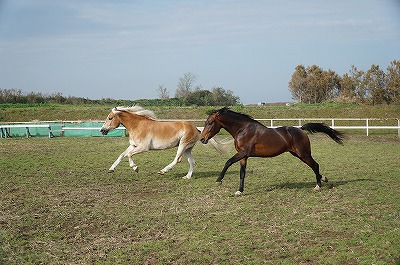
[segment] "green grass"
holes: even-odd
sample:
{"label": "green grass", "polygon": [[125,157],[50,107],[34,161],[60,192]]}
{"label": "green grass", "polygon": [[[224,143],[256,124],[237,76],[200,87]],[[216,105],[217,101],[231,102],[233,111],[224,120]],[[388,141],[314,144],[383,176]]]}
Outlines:
{"label": "green grass", "polygon": [[[322,104],[298,104],[291,106],[237,106],[231,108],[235,111],[243,112],[257,118],[400,118],[400,105],[378,105],[374,106],[354,104],[338,103],[324,103]],[[48,121],[55,120],[104,120],[113,106],[107,105],[56,105],[58,104],[44,105],[0,104],[0,122],[26,122],[34,120]],[[148,107],[161,119],[206,119],[208,111],[219,108],[220,107]]]}
{"label": "green grass", "polygon": [[399,154],[400,143],[395,136],[350,136],[342,147],[324,136],[312,135],[311,139],[314,158],[319,162],[322,173],[328,177],[333,188],[325,185],[320,192],[314,192],[315,179],[311,170],[297,159],[286,153],[275,158],[249,158],[244,196],[238,198],[233,196],[239,185],[238,165],[232,165],[220,187],[215,185],[216,177],[230,155],[221,155],[209,146],[198,144],[193,152],[197,162],[193,180],[182,180],[188,169],[188,162],[182,162],[164,176],[155,173],[171,161],[176,150],[152,151],[134,157],[140,169],[137,175],[124,159],[113,174],[107,173],[109,166],[127,146],[127,138],[58,138],[0,139],[0,255],[0,264],[191,264],[379,264],[394,264],[400,261],[400,195]]}

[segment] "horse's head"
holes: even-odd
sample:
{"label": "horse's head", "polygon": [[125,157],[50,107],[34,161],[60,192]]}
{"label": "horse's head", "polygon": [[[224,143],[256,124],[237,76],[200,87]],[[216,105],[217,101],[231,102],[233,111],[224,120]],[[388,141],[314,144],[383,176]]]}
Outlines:
{"label": "horse's head", "polygon": [[114,108],[109,114],[106,119],[103,125],[100,130],[100,132],[104,135],[106,135],[111,131],[118,127],[119,127],[120,123],[121,123],[120,120],[117,115],[120,111],[116,108]]}
{"label": "horse's head", "polygon": [[218,119],[221,110],[217,110],[219,111],[214,111],[210,114],[205,122],[205,124],[201,134],[201,138],[200,140],[203,144],[207,144],[208,140],[210,139],[218,133],[222,127],[222,126]]}

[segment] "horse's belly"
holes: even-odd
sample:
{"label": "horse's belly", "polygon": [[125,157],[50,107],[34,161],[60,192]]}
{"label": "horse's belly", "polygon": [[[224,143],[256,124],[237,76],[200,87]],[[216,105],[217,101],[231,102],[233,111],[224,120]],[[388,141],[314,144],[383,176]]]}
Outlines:
{"label": "horse's belly", "polygon": [[265,140],[258,142],[256,142],[253,148],[251,156],[266,157],[273,157],[281,154],[287,151],[288,149],[287,142],[282,140],[278,138],[273,141],[269,140]]}
{"label": "horse's belly", "polygon": [[174,141],[169,140],[157,139],[153,139],[150,144],[150,149],[156,150],[172,148],[178,146],[179,142],[179,139],[173,140]]}

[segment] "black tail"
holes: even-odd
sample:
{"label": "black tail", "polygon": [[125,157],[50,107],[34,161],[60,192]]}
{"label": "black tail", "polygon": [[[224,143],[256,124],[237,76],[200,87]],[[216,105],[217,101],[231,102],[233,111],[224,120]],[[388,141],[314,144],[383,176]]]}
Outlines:
{"label": "black tail", "polygon": [[339,144],[343,144],[343,137],[344,137],[343,133],[342,133],[331,128],[325,124],[323,123],[307,123],[300,128],[303,130],[308,131],[312,133],[321,132],[326,134]]}

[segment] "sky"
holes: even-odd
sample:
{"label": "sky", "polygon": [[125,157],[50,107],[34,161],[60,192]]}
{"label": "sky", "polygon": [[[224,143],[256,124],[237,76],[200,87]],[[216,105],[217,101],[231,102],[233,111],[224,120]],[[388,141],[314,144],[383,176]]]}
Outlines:
{"label": "sky", "polygon": [[108,98],[133,100],[159,98],[157,89],[162,85],[168,90],[169,96],[173,97],[180,78],[187,72],[198,76],[196,84],[209,91],[216,86],[232,91],[245,104],[264,102],[288,102],[293,101],[287,85],[297,65],[311,66],[315,64],[326,70],[330,69],[341,75],[348,73],[352,65],[365,72],[375,63],[385,70],[393,60],[400,60],[400,0],[245,0],[113,0],[0,0],[0,89],[18,89],[24,92],[38,92],[46,94],[60,93],[64,95],[94,99]]}

